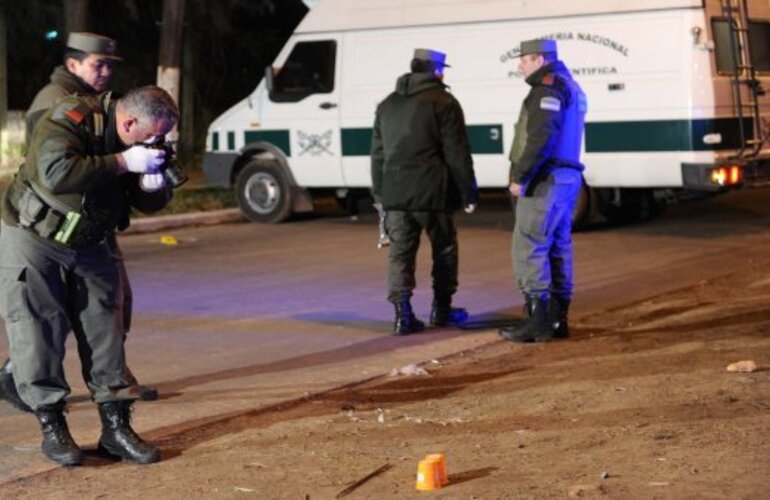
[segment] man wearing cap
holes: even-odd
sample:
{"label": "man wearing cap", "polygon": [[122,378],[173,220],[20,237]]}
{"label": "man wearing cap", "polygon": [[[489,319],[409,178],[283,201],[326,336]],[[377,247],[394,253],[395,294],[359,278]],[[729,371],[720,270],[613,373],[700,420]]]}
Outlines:
{"label": "man wearing cap", "polygon": [[415,262],[421,233],[424,229],[431,241],[433,261],[433,299],[430,322],[434,327],[462,323],[468,317],[465,309],[452,307],[452,298],[458,287],[458,245],[452,212],[463,206],[471,213],[477,204],[477,187],[462,108],[459,103],[446,89],[443,78],[446,54],[428,49],[416,49],[411,64],[411,72],[398,77],[395,91],[377,106],[372,139],[371,162],[372,188],[374,199],[387,213],[386,225],[390,240],[387,281],[388,299],[395,307],[394,335],[404,335],[424,330],[424,324],[414,316],[410,301],[415,284]]}
{"label": "man wearing cap", "polygon": [[583,166],[580,160],[585,115],[587,107],[585,95],[564,64],[557,57],[557,46],[555,40],[529,40],[521,43],[519,70],[531,88],[522,105],[510,154],[511,165],[509,191],[517,199],[513,246],[513,257],[516,281],[525,298],[525,321],[520,325],[502,328],[499,333],[508,340],[519,342],[547,341],[568,336],[567,317],[573,289],[572,273],[573,261],[571,234],[571,217],[581,187]]}
{"label": "man wearing cap", "polygon": [[[50,82],[37,93],[25,117],[26,135],[29,144],[35,126],[45,112],[65,97],[73,94],[92,95],[105,91],[109,85],[114,63],[123,59],[117,55],[117,43],[113,39],[97,34],[85,32],[76,32],[69,35],[65,52],[63,65],[57,66],[50,76]],[[132,311],[132,291],[123,260],[123,256],[114,234],[109,237],[109,242],[120,271],[123,294],[123,313],[126,334],[130,328]],[[13,378],[13,366],[9,358],[0,369],[0,399],[5,399],[18,408],[24,411],[31,411],[19,396]],[[142,399],[154,399],[158,396],[156,389],[142,386],[141,391]]]}
{"label": "man wearing cap", "polygon": [[82,94],[96,94],[106,90],[112,74],[114,62],[123,60],[116,55],[117,47],[115,40],[98,34],[83,32],[69,34],[63,64],[55,68],[50,77],[50,83],[41,89],[35,97],[25,116],[27,141],[31,139],[34,126],[45,111],[52,107],[55,103],[64,97],[75,93]]}
{"label": "man wearing cap", "polygon": [[153,86],[134,89],[118,99],[108,92],[93,96],[79,95],[65,97],[43,115],[34,130],[25,161],[3,197],[0,239],[0,313],[5,320],[16,384],[20,397],[34,411],[43,432],[42,450],[45,456],[62,465],[79,465],[84,455],[71,436],[64,416],[65,398],[71,392],[62,367],[66,338],[70,330],[75,334],[84,378],[93,401],[97,403],[102,424],[99,450],[106,454],[144,464],[159,460],[159,451],[139,438],[130,427],[130,407],[138,395],[138,386],[125,361],[122,292],[118,264],[107,241],[133,208],[150,213],[161,209],[170,201],[171,191],[158,170],[164,161],[165,151],[146,147],[168,133],[177,124],[179,112],[172,98],[164,90]]}

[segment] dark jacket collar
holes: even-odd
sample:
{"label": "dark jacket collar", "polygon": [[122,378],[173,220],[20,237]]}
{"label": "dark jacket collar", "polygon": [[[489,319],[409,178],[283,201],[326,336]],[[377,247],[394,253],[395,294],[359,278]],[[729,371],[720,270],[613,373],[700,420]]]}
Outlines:
{"label": "dark jacket collar", "polygon": [[70,94],[78,93],[79,94],[92,94],[95,92],[93,88],[77,76],[71,73],[62,65],[55,67],[50,77],[51,82],[60,86],[66,90]]}
{"label": "dark jacket collar", "polygon": [[540,68],[524,80],[531,86],[540,84],[545,76],[552,73],[557,73],[569,75],[569,71],[561,60],[557,60],[548,64],[547,64]]}
{"label": "dark jacket collar", "polygon": [[401,95],[410,96],[429,89],[445,89],[447,86],[441,82],[433,73],[407,73],[398,78],[396,85],[396,92]]}

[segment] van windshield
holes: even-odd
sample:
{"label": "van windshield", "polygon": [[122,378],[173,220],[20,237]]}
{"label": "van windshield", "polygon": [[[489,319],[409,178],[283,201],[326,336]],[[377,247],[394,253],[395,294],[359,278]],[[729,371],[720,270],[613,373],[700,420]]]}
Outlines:
{"label": "van windshield", "polygon": [[273,89],[270,95],[271,100],[279,102],[295,102],[313,94],[333,92],[334,88],[336,40],[300,42],[295,45],[285,63],[278,71],[274,78]]}

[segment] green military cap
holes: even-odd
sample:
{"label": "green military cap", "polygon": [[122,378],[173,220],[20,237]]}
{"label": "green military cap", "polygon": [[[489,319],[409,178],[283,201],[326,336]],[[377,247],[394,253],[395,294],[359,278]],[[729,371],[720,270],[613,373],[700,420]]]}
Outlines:
{"label": "green military cap", "polygon": [[550,53],[557,54],[557,44],[555,40],[545,39],[536,39],[532,40],[521,41],[520,50],[519,56],[531,54]]}
{"label": "green military cap", "polygon": [[117,60],[122,60],[122,58],[116,55],[117,49],[117,42],[111,38],[98,34],[86,32],[74,32],[69,34],[67,45],[68,48],[78,50],[85,53],[92,54],[105,58]]}
{"label": "green military cap", "polygon": [[446,54],[441,52],[428,49],[415,49],[413,57],[415,59],[434,63],[436,66],[451,67],[450,65],[446,64]]}

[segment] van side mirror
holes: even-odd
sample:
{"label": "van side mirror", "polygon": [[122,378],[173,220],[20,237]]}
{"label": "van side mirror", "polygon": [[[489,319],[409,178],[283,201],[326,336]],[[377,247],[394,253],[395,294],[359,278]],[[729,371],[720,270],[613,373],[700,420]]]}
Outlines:
{"label": "van side mirror", "polygon": [[272,94],[274,90],[274,68],[271,66],[267,66],[264,71],[265,75],[265,79],[266,87],[269,93]]}

